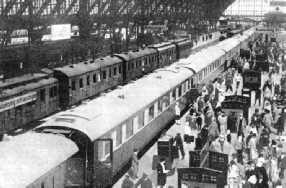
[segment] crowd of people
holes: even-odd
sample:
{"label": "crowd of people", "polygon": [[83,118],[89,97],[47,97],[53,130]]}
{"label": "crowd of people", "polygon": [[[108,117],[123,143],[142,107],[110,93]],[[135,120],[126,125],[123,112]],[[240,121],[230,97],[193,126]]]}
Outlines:
{"label": "crowd of people", "polygon": [[[213,86],[209,86],[203,85],[202,94],[194,103],[190,110],[190,114],[186,116],[185,135],[187,139],[192,130],[199,130],[196,140],[196,145],[195,149],[199,150],[204,146],[207,141],[217,141],[222,142],[226,141],[233,146],[236,151],[231,157],[229,165],[228,179],[230,187],[249,187],[254,188],[282,187],[282,180],[284,177],[284,172],[286,165],[286,152],[283,152],[283,145],[279,135],[283,134],[286,121],[286,108],[284,107],[286,82],[285,69],[284,53],[279,49],[279,45],[275,45],[267,48],[269,56],[268,55],[269,69],[268,78],[261,88],[255,90],[255,97],[254,106],[258,105],[251,117],[249,122],[244,116],[242,112],[238,117],[231,113],[227,114],[220,108],[218,99],[213,95],[211,95]],[[241,58],[232,61],[231,66],[239,72],[235,75],[235,71],[231,70],[227,72],[216,80],[219,85],[225,82],[225,93],[229,90],[233,92],[232,85],[236,85],[237,89],[241,83],[243,71],[255,69],[259,66],[256,61],[256,54],[254,48],[248,60]],[[275,83],[274,80],[275,74],[283,73],[281,79]],[[270,138],[273,131],[277,134],[277,138]],[[231,133],[236,133],[236,137],[232,142]],[[258,50],[257,54],[265,51],[263,50]],[[204,120],[203,125],[200,119]],[[224,151],[222,147],[220,151]]]}
{"label": "crowd of people", "polygon": [[[241,84],[244,71],[255,70],[260,65],[255,56],[265,53],[265,45],[258,44],[259,48],[251,47],[250,56],[231,60],[231,68],[226,73],[218,77],[214,82],[210,82],[202,85],[201,94],[197,100],[193,101],[188,112],[184,126],[184,134],[182,138],[179,132],[174,138],[174,145],[183,160],[185,156],[184,145],[194,143],[196,150],[201,150],[208,143],[210,147],[215,147],[218,152],[225,152],[225,148],[234,148],[229,159],[228,178],[228,186],[232,188],[238,187],[242,188],[281,188],[284,177],[284,171],[286,167],[286,152],[283,151],[283,145],[280,137],[283,133],[286,122],[286,108],[283,103],[286,92],[286,75],[283,73],[286,68],[283,52],[278,45],[267,46],[268,61],[269,63],[268,78],[261,88],[255,90],[255,100],[253,106],[255,110],[248,120],[243,111],[239,114],[227,113],[222,109],[221,104],[220,96],[229,91],[233,92],[233,85],[236,87],[234,95],[238,95],[237,91]],[[158,177],[157,185],[161,187],[165,186],[168,171],[165,166],[165,159],[161,158],[157,168]],[[178,104],[176,104],[174,112],[176,116],[176,124],[181,125],[180,114],[181,112]],[[281,79],[275,83],[276,73],[282,73]],[[138,182],[142,182],[144,178],[150,182],[146,176]],[[273,137],[274,131],[278,137]],[[224,82],[225,87],[221,87]]]}

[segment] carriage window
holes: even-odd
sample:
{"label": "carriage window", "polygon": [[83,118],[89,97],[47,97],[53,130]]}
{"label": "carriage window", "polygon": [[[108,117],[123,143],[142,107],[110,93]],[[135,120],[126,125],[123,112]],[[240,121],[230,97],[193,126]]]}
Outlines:
{"label": "carriage window", "polygon": [[143,126],[144,126],[148,124],[149,116],[149,108],[145,110],[144,112],[144,116],[143,119],[144,117],[144,122]]}
{"label": "carriage window", "polygon": [[121,143],[124,143],[126,141],[127,137],[126,138],[127,133],[126,135],[127,131],[126,133],[127,129],[126,131],[126,125],[125,123],[122,127],[121,132],[122,133],[121,137],[122,135],[121,139]]}
{"label": "carriage window", "polygon": [[208,174],[203,174],[202,177],[202,181],[205,182],[209,182],[210,180],[210,178]]}
{"label": "carriage window", "polygon": [[57,96],[57,86],[52,86],[54,87],[51,87],[49,92],[50,94],[50,98],[53,98]]}
{"label": "carriage window", "polygon": [[105,79],[106,79],[106,70],[102,71],[102,78]]}
{"label": "carriage window", "polygon": [[[110,143],[109,141],[106,141],[104,145],[104,153],[103,157],[104,157],[109,154],[110,154],[110,146],[111,148]],[[113,139],[113,145],[115,149],[115,144]]]}
{"label": "carriage window", "polygon": [[181,97],[182,95],[182,86],[180,85],[178,89],[178,97]]}
{"label": "carriage window", "polygon": [[112,76],[112,69],[110,67],[109,72],[109,78],[113,77]]}
{"label": "carriage window", "polygon": [[45,100],[45,89],[41,89],[40,92],[40,99],[43,103]]}
{"label": "carriage window", "polygon": [[187,80],[185,86],[186,84],[186,93],[189,89],[189,80]]}
{"label": "carriage window", "polygon": [[41,184],[41,188],[45,188],[45,182],[42,182]]}
{"label": "carriage window", "polygon": [[210,181],[212,182],[216,182],[217,181],[217,177],[212,175],[211,174]]}
{"label": "carriage window", "polygon": [[49,90],[49,93],[50,99],[54,97],[53,89],[52,86]]}
{"label": "carriage window", "polygon": [[79,83],[79,87],[82,88],[83,88],[83,78],[80,78]]}
{"label": "carriage window", "polygon": [[75,91],[76,87],[76,85],[75,80],[72,80],[72,91]]}
{"label": "carriage window", "polygon": [[118,145],[117,138],[117,134],[116,133],[118,132],[115,131],[111,134],[111,138],[113,142],[113,152]]}
{"label": "carriage window", "polygon": [[87,76],[87,86],[91,85],[90,84],[90,76]]}
{"label": "carriage window", "polygon": [[114,67],[114,77],[117,73],[117,67]]}
{"label": "carriage window", "polygon": [[54,86],[54,96],[57,96],[58,94],[58,87],[56,86]]}
{"label": "carriage window", "polygon": [[128,69],[126,70],[130,71],[131,67],[131,62],[128,62]]}
{"label": "carriage window", "polygon": [[158,114],[162,112],[163,104],[163,103],[162,99],[158,101],[158,113],[157,111]]}
{"label": "carriage window", "polygon": [[176,97],[176,89],[172,91],[171,94],[171,103],[173,103],[175,101]]}
{"label": "carriage window", "polygon": [[153,104],[150,108],[149,106],[149,119],[147,120],[151,121],[154,117],[154,106]]}
{"label": "carriage window", "polygon": [[199,72],[199,81],[203,80],[202,79],[202,72],[203,71]]}
{"label": "carriage window", "polygon": [[169,96],[167,95],[163,97],[163,108],[164,110],[168,107],[170,103],[169,102]]}
{"label": "carriage window", "polygon": [[119,74],[121,74],[122,68],[121,64],[120,66],[119,64],[119,68],[118,72],[119,70]]}
{"label": "carriage window", "polygon": [[131,62],[131,70],[134,70],[135,67],[134,66],[135,62]]}
{"label": "carriage window", "polygon": [[93,83],[96,83],[97,82],[96,75],[97,74],[93,74]]}
{"label": "carriage window", "polygon": [[139,126],[139,120],[138,116],[136,117],[132,120],[133,133],[131,134],[136,134],[138,132]]}

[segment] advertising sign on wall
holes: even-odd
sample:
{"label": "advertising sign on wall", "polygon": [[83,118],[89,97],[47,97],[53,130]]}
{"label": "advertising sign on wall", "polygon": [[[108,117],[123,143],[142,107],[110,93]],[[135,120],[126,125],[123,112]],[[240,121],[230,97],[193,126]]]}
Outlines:
{"label": "advertising sign on wall", "polygon": [[32,101],[36,100],[37,96],[37,93],[36,92],[32,92],[21,96],[15,97],[11,99],[4,101],[0,102],[0,112],[22,105]]}
{"label": "advertising sign on wall", "polygon": [[51,28],[51,38],[54,42],[54,40],[59,40],[70,39],[71,37],[71,24],[60,24],[56,25],[52,25]]}

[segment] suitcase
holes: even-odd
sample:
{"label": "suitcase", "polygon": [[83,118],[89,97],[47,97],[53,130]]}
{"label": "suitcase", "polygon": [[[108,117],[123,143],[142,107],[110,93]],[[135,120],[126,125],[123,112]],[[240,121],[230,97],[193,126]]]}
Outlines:
{"label": "suitcase", "polygon": [[189,136],[190,142],[194,142],[195,138],[194,140],[194,136],[190,136],[190,138]]}

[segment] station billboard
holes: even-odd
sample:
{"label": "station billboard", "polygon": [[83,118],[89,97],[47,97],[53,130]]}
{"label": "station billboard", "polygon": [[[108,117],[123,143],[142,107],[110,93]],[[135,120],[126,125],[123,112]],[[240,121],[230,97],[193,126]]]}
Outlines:
{"label": "station billboard", "polygon": [[59,24],[55,25],[51,25],[51,39],[52,41],[59,40],[70,39],[71,37],[71,24]]}

